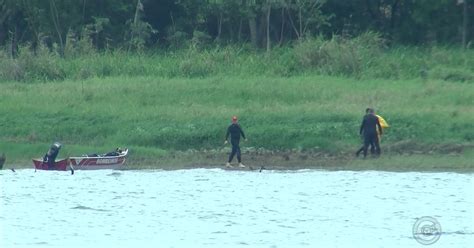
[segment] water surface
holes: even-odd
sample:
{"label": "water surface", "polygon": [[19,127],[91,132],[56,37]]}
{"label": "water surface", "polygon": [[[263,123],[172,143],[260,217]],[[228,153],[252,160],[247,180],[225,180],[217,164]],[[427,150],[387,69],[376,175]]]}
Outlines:
{"label": "water surface", "polygon": [[202,169],[167,171],[113,171],[109,170],[93,171],[76,171],[75,175],[63,172],[37,171],[26,169],[15,172],[0,170],[0,247],[222,247],[325,247],[423,247],[412,238],[412,227],[418,217],[427,216],[435,217],[441,225],[443,233],[439,241],[430,247],[467,247],[474,242],[474,193],[473,174],[408,172],[400,173],[370,171],[366,172],[302,170],[298,171],[265,171],[261,172],[229,171],[217,169]]}

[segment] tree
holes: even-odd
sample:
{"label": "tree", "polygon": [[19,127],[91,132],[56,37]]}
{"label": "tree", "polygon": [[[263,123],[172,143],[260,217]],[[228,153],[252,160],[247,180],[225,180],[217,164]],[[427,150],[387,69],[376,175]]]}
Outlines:
{"label": "tree", "polygon": [[144,11],[144,7],[140,0],[137,0],[137,2],[134,16],[133,21],[131,20],[128,22],[130,26],[130,36],[128,50],[134,49],[139,50],[143,50],[145,47],[145,43],[148,41],[152,34],[157,32],[150,24],[142,20],[142,15]]}
{"label": "tree", "polygon": [[413,44],[429,42],[451,43],[460,42],[466,47],[472,37],[473,10],[472,0],[360,0],[343,1],[339,0],[143,0],[42,0],[0,0],[0,45],[9,46],[10,53],[14,55],[18,44],[31,43],[34,49],[39,42],[46,44],[51,50],[54,46],[62,54],[69,40],[91,42],[97,50],[112,46],[123,46],[142,49],[158,42],[169,43],[173,40],[176,44],[191,39],[196,35],[220,42],[250,42],[255,48],[265,48],[268,52],[275,43],[282,44],[284,40],[300,40],[307,36],[318,34],[322,34],[330,37],[334,34],[355,35],[369,31],[381,33],[385,39],[394,42]]}
{"label": "tree", "polygon": [[[325,4],[326,0],[289,0],[287,6],[288,16],[292,27],[298,39],[301,40],[309,31],[311,26],[314,26],[316,30],[323,26],[328,25],[328,21],[333,15],[326,15],[322,12],[321,7]],[[296,14],[297,20],[296,19],[292,16]]]}
{"label": "tree", "polygon": [[458,0],[458,5],[462,5],[463,13],[462,35],[462,44],[463,48],[466,48],[467,46],[468,28],[468,21],[469,17],[468,10],[468,5],[467,0]]}

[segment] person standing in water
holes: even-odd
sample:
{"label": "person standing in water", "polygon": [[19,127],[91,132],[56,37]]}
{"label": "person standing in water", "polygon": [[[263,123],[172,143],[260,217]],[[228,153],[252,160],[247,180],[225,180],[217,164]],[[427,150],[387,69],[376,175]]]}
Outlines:
{"label": "person standing in water", "polygon": [[[364,116],[360,129],[360,135],[363,135],[364,139],[364,150],[363,148],[364,155],[364,159],[367,155],[368,147],[372,144],[375,149],[375,153],[378,157],[381,153],[381,149],[380,148],[378,134],[382,135],[383,133],[379,120],[375,113],[373,109],[369,109],[367,114]],[[378,128],[378,133],[377,131]]]}
{"label": "person standing in water", "polygon": [[241,127],[238,123],[238,121],[237,116],[233,116],[232,119],[232,123],[227,129],[227,130],[224,143],[225,146],[228,142],[229,135],[230,137],[231,144],[232,146],[232,150],[229,156],[228,162],[226,163],[226,167],[230,168],[233,166],[229,163],[231,163],[235,155],[237,155],[237,158],[239,165],[240,168],[245,168],[245,165],[242,164],[241,159],[241,152],[239,144],[240,143],[240,139],[241,135],[245,140],[247,140],[243,131]]}

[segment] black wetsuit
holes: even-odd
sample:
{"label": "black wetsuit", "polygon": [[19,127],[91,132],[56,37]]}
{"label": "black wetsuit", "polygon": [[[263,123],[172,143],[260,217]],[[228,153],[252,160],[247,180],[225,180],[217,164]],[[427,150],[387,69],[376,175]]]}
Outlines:
{"label": "black wetsuit", "polygon": [[228,127],[226,135],[225,140],[227,140],[230,134],[231,139],[232,149],[231,155],[230,153],[228,161],[230,163],[235,155],[237,155],[237,159],[240,164],[241,160],[241,153],[239,145],[241,135],[244,139],[246,138],[244,133],[242,129],[239,124],[235,123],[233,123]]}
{"label": "black wetsuit", "polygon": [[50,151],[47,152],[43,158],[43,163],[47,163],[48,167],[48,170],[54,170],[56,168],[55,165],[55,161],[57,156],[59,152],[59,149],[51,149],[51,153]]}
{"label": "black wetsuit", "polygon": [[374,150],[375,148],[375,153],[376,155],[380,155],[381,151],[378,138],[377,132],[377,128],[379,129],[379,133],[382,134],[382,128],[377,117],[373,114],[368,114],[364,116],[360,129],[360,134],[365,136],[364,137],[364,148],[363,150],[365,158],[367,155],[367,151],[370,144]]}

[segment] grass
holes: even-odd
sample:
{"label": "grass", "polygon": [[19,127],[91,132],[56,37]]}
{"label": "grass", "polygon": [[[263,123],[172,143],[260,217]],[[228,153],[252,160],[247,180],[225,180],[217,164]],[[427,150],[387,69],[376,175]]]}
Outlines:
{"label": "grass", "polygon": [[473,107],[474,91],[469,83],[455,83],[433,80],[361,80],[324,76],[302,76],[285,78],[264,76],[247,78],[214,76],[202,78],[109,77],[30,84],[18,82],[5,82],[0,84],[0,127],[0,146],[14,162],[43,154],[51,142],[58,140],[66,145],[62,155],[70,155],[106,151],[118,146],[131,148],[136,158],[145,158],[165,157],[173,151],[221,149],[226,128],[232,115],[238,115],[250,141],[244,146],[275,151],[279,150],[318,151],[328,154],[349,153],[359,146],[358,128],[365,106],[374,106],[392,127],[387,131],[382,146],[388,154],[404,154],[413,152],[442,154],[449,153],[460,153],[473,145],[473,135],[474,111]]}
{"label": "grass", "polygon": [[[328,40],[317,38],[274,49],[269,53],[256,52],[245,45],[207,48],[192,47],[188,49],[129,54],[120,50],[101,52],[91,51],[86,55],[60,57],[53,51],[41,46],[34,54],[28,47],[21,47],[18,56],[13,60],[0,51],[0,149],[6,153],[10,162],[29,163],[30,157],[42,155],[52,141],[61,141],[65,146],[62,152],[64,156],[108,151],[118,146],[131,148],[134,160],[150,163],[157,157],[178,164],[188,160],[186,151],[200,150],[190,156],[221,160],[226,156],[222,146],[225,130],[232,115],[238,115],[250,141],[244,146],[250,149],[296,154],[334,156],[351,154],[360,144],[358,130],[364,109],[369,106],[373,107],[391,124],[381,144],[386,155],[403,157],[407,154],[427,154],[434,157],[457,154],[459,162],[466,158],[463,154],[474,146],[474,51],[451,47],[386,47],[377,34],[365,34],[352,39],[335,38]],[[312,162],[319,163],[319,157],[313,157]],[[278,162],[264,156],[264,161]]]}
{"label": "grass", "polygon": [[57,52],[41,46],[35,50],[27,46],[21,47],[16,58],[12,59],[0,49],[0,68],[0,81],[42,82],[72,80],[82,80],[91,78],[124,77],[192,78],[225,77],[251,78],[257,76],[278,77],[289,77],[305,75],[315,75],[344,77],[367,80],[376,79],[407,80],[411,79],[474,83],[474,50],[455,47],[427,47],[399,46],[387,47],[382,39],[377,34],[369,33],[350,39],[344,39],[337,37],[327,40],[315,38],[276,48],[267,53],[254,50],[247,45],[219,46],[203,48],[193,47],[176,50],[150,50],[140,53],[130,53],[120,50],[114,50],[99,52],[93,50],[83,55],[72,55],[61,58]]}
{"label": "grass", "polygon": [[472,162],[474,158],[472,150],[463,154],[426,154],[404,155],[391,155],[370,161],[358,160],[349,161],[348,163],[342,163],[339,168],[336,165],[336,169],[363,170],[378,170],[397,171],[401,172],[406,171],[420,171],[441,172],[445,171],[463,173],[472,173],[474,168]]}

